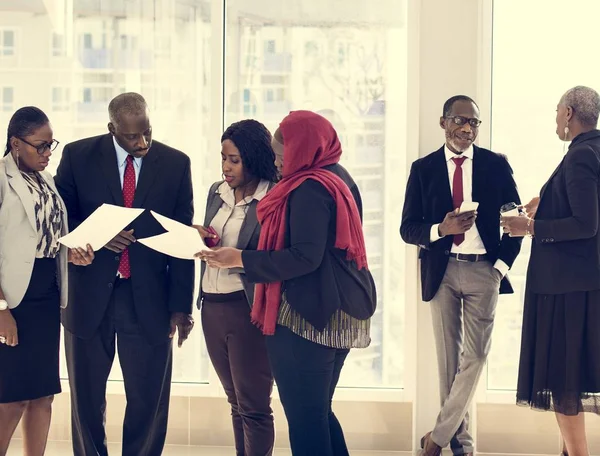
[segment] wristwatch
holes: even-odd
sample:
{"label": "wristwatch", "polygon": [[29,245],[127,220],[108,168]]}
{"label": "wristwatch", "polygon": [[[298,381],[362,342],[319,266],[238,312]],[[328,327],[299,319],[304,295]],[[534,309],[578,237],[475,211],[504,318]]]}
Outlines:
{"label": "wristwatch", "polygon": [[8,304],[6,300],[0,300],[0,311],[7,310],[8,308]]}

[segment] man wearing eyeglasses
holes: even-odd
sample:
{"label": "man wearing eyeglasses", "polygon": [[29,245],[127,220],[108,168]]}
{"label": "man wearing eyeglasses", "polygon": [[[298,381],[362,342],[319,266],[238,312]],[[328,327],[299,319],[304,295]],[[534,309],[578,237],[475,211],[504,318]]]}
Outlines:
{"label": "man wearing eyeglasses", "polygon": [[183,153],[153,139],[147,104],[141,94],[125,93],[114,98],[109,105],[108,133],[69,144],[64,149],[56,177],[57,186],[67,208],[70,228],[74,229],[103,203],[146,209],[133,223],[97,252],[93,269],[70,267],[69,307],[63,312],[66,354],[71,394],[73,450],[75,456],[107,456],[105,425],[107,380],[117,351],[124,382],[127,404],[123,426],[122,455],[150,456],[161,455],[166,437],[172,367],[172,339],[178,332],[178,346],[184,342],[193,326],[191,315],[194,290],[194,262],[172,258],[140,245],[135,240],[160,234],[165,231],[149,212],[151,210],[190,226],[192,222],[193,208],[190,158]]}
{"label": "man wearing eyeglasses", "polygon": [[445,133],[446,143],[440,149],[414,162],[408,179],[400,231],[403,241],[420,247],[422,300],[430,303],[439,372],[441,408],[433,430],[422,437],[421,444],[425,456],[438,456],[443,448],[450,445],[454,455],[472,455],[475,441],[469,431],[468,410],[490,349],[495,310],[499,293],[514,292],[506,276],[521,249],[521,238],[500,237],[500,209],[507,203],[521,203],[507,157],[474,145],[481,122],[479,108],[470,97],[459,95],[446,100],[439,123]]}

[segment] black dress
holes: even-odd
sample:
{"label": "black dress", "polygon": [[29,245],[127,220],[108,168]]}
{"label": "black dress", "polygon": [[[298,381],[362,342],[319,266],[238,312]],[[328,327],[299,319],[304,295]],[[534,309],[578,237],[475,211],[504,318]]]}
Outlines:
{"label": "black dress", "polygon": [[535,294],[527,289],[525,301],[517,393],[517,404],[527,405],[535,409],[554,411],[566,415],[575,415],[581,412],[600,413],[600,290],[552,295]]}

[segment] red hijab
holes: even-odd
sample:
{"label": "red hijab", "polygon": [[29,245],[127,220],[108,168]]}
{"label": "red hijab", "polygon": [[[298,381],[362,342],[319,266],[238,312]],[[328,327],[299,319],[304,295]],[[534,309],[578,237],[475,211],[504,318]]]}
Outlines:
{"label": "red hijab", "polygon": [[[346,183],[334,173],[323,168],[327,166],[338,163],[342,153],[341,145],[334,128],[324,117],[309,111],[293,111],[280,123],[280,131],[284,139],[284,154],[282,180],[262,199],[257,208],[257,217],[262,227],[257,250],[283,250],[286,230],[286,210],[290,194],[308,179],[315,180],[323,185],[334,199],[337,210],[337,226],[335,247],[347,251],[347,259],[355,261],[359,269],[367,267],[366,251],[360,215],[354,198]],[[256,285],[253,309],[251,315],[252,321],[267,335],[274,335],[281,301],[281,282]]]}

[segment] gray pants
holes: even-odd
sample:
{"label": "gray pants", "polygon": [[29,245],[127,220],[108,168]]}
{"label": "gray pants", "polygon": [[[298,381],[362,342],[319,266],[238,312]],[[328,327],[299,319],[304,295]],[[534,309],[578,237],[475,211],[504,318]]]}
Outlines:
{"label": "gray pants", "polygon": [[458,455],[473,452],[474,443],[468,429],[469,422],[468,409],[477,387],[478,382],[491,346],[491,338],[501,276],[489,261],[471,262],[462,262],[450,257],[447,270],[437,293],[431,302],[432,317],[439,372],[441,408],[432,435],[433,441],[441,447],[451,446],[453,454]]}

